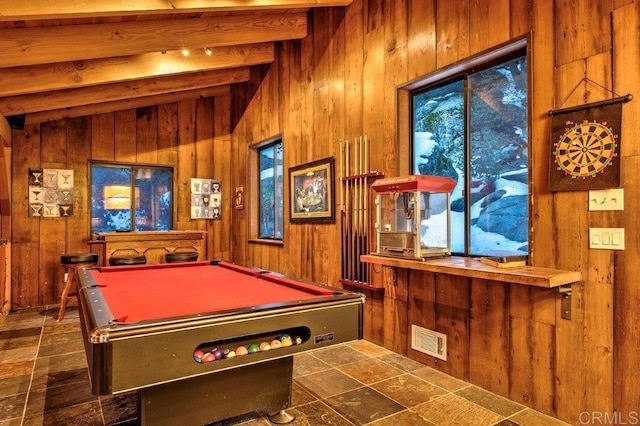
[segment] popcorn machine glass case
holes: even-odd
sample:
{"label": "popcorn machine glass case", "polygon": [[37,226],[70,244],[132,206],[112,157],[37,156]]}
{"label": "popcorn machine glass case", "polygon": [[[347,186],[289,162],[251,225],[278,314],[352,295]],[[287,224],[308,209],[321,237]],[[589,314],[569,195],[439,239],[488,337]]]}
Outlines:
{"label": "popcorn machine glass case", "polygon": [[371,185],[376,194],[376,222],[377,246],[374,254],[414,259],[451,255],[450,220],[450,195],[457,182],[453,178],[439,176],[411,175],[412,176],[379,179]]}

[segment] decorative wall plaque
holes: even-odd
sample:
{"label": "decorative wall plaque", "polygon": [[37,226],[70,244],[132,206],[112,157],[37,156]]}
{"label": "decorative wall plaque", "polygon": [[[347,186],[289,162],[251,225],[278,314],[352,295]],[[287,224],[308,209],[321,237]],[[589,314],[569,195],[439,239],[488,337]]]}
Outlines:
{"label": "decorative wall plaque", "polygon": [[221,219],[222,213],[221,199],[222,195],[221,180],[192,178],[191,181],[191,219]]}
{"label": "decorative wall plaque", "polygon": [[28,175],[29,191],[29,206],[28,217],[68,217],[73,216],[74,171],[67,169],[29,169]]}

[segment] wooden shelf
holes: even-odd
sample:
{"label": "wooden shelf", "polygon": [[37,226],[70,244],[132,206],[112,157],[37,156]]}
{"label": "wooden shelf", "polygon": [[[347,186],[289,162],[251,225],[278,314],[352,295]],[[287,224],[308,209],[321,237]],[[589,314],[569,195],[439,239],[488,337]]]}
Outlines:
{"label": "wooden shelf", "polygon": [[416,260],[405,259],[373,255],[361,255],[361,262],[376,264],[392,267],[427,271],[431,272],[491,280],[545,288],[553,288],[581,281],[581,272],[560,270],[533,266],[525,266],[513,268],[499,268],[487,265],[474,258],[454,256]]}
{"label": "wooden shelf", "polygon": [[375,287],[371,285],[359,282],[357,282],[345,279],[340,279],[340,282],[345,286],[357,288],[361,289],[365,289],[370,291],[379,292],[384,292],[384,288],[380,287]]}
{"label": "wooden shelf", "polygon": [[371,171],[366,173],[354,175],[346,176],[344,176],[340,179],[344,182],[353,180],[362,179],[377,178],[382,177],[385,175],[383,173],[375,171]]}

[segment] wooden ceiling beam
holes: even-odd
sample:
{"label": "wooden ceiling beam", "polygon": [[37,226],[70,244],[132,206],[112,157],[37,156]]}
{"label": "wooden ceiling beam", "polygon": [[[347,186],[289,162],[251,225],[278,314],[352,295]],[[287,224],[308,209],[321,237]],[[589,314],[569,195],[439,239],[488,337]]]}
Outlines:
{"label": "wooden ceiling beam", "polygon": [[35,124],[69,118],[106,113],[150,106],[170,103],[188,99],[225,96],[230,94],[230,85],[225,85],[200,89],[188,90],[180,92],[122,100],[69,108],[62,108],[54,110],[39,112],[26,115],[25,124]]}
{"label": "wooden ceiling beam", "polygon": [[56,90],[68,89],[178,74],[271,63],[274,59],[274,43],[262,43],[249,45],[214,47],[210,49],[211,55],[206,54],[203,49],[191,52],[186,58],[180,51],[171,51],[164,54],[156,52],[133,56],[68,62],[55,64],[38,65],[0,69],[0,97],[21,95]]}
{"label": "wooden ceiling beam", "polygon": [[224,12],[233,11],[260,11],[276,9],[303,9],[317,7],[346,6],[352,3],[352,0],[214,0],[112,0],[108,1],[86,0],[30,0],[26,1],[6,0],[0,0],[0,21],[10,21],[99,17],[156,14],[194,13]]}
{"label": "wooden ceiling beam", "polygon": [[153,78],[98,86],[56,91],[26,95],[22,95],[0,98],[0,113],[4,116],[30,113],[124,100],[209,87],[233,84],[248,81],[250,76],[249,67],[241,67],[239,68],[192,73],[187,78],[183,75]]}
{"label": "wooden ceiling beam", "polygon": [[294,13],[261,13],[224,16],[224,18],[174,19],[60,26],[46,27],[11,28],[0,30],[0,68],[113,57],[131,56],[146,53],[179,50],[186,48],[191,50],[229,45],[237,45],[304,38],[307,33],[307,16],[305,12]]}

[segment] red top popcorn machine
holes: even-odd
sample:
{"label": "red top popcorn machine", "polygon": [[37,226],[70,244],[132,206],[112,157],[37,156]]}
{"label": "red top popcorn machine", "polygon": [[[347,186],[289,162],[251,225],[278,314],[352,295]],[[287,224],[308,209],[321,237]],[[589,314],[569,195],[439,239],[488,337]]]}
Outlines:
{"label": "red top popcorn machine", "polygon": [[377,246],[374,254],[414,259],[450,255],[451,233],[450,195],[457,182],[449,177],[421,175],[409,175],[411,176],[378,179],[371,186],[376,194],[376,222]]}

